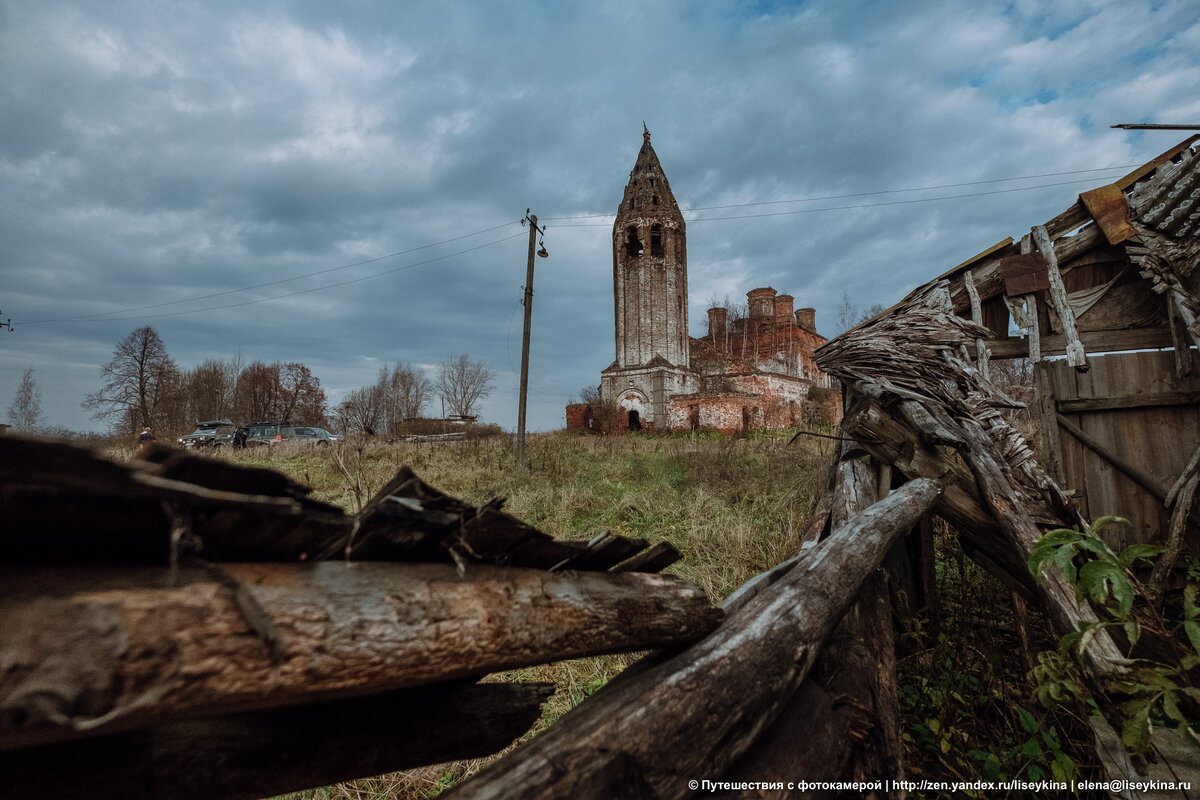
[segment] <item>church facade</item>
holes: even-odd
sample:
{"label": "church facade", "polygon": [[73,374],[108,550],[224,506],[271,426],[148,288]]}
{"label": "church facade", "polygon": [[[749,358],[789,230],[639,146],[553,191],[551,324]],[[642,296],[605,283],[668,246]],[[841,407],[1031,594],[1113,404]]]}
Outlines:
{"label": "church facade", "polygon": [[828,387],[831,381],[816,368],[812,352],[826,341],[816,330],[814,309],[793,310],[794,299],[765,287],[747,292],[747,313],[731,316],[728,308],[713,308],[708,310],[708,333],[700,339],[689,336],[686,225],[650,139],[649,131],[644,129],[643,140],[613,226],[613,273],[615,361],[601,373],[598,404],[575,404],[567,408],[567,428],[595,428],[599,414],[615,415],[609,427],[629,429],[713,429],[729,433],[792,427],[802,422],[812,387]]}

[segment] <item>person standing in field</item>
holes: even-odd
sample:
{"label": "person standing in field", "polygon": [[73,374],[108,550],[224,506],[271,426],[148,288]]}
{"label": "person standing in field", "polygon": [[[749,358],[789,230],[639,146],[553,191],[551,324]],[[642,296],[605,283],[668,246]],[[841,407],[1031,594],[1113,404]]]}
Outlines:
{"label": "person standing in field", "polygon": [[145,455],[153,446],[157,441],[150,426],[146,426],[138,437],[138,455]]}

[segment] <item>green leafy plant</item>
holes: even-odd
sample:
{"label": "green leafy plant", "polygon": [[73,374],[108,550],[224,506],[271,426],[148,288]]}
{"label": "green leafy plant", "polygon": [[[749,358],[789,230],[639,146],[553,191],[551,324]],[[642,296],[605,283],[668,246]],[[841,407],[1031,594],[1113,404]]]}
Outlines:
{"label": "green leafy plant", "polygon": [[899,684],[898,697],[902,715],[909,723],[901,733],[903,742],[928,754],[905,765],[913,776],[924,773],[917,761],[937,763],[950,773],[961,776],[979,775],[989,780],[1021,779],[1035,781],[1051,778],[1068,782],[1079,775],[1074,760],[1068,753],[1053,714],[1036,715],[1019,704],[1020,680],[1016,674],[1008,674],[999,662],[972,647],[964,648],[961,636],[942,633],[929,649],[913,656],[924,664],[915,670],[904,664],[901,669],[906,679]]}
{"label": "green leafy plant", "polygon": [[1150,746],[1154,726],[1173,728],[1185,742],[1199,750],[1200,689],[1195,685],[1196,669],[1200,664],[1200,608],[1197,604],[1198,584],[1193,570],[1189,570],[1189,582],[1182,592],[1181,614],[1172,620],[1144,600],[1148,594],[1133,569],[1141,562],[1152,563],[1164,550],[1160,546],[1136,542],[1116,553],[1097,533],[1109,525],[1129,522],[1121,517],[1109,516],[1095,520],[1087,531],[1060,529],[1049,531],[1036,544],[1027,565],[1036,577],[1053,566],[1074,587],[1080,601],[1088,601],[1102,618],[1082,625],[1062,638],[1056,651],[1042,653],[1033,674],[1038,684],[1037,698],[1045,707],[1085,705],[1088,694],[1078,670],[1089,645],[1102,630],[1125,644],[1127,657],[1119,662],[1120,673],[1106,688],[1122,713],[1122,741],[1133,753],[1143,753]]}

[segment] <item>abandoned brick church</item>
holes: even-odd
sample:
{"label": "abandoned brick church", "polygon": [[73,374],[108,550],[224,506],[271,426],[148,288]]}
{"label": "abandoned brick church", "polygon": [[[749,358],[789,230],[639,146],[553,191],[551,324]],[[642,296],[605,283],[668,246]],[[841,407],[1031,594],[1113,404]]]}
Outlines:
{"label": "abandoned brick church", "polygon": [[601,373],[598,404],[575,404],[567,407],[567,428],[593,428],[604,407],[615,416],[616,427],[632,429],[713,429],[728,433],[787,428],[802,422],[812,387],[829,387],[830,379],[816,368],[812,352],[827,340],[816,332],[814,308],[793,309],[794,298],[768,287],[748,291],[748,315],[732,319],[726,307],[708,309],[708,332],[702,339],[689,336],[688,322],[687,254],[685,222],[646,130],[644,140],[619,207],[613,229],[613,284],[615,315],[615,361]]}

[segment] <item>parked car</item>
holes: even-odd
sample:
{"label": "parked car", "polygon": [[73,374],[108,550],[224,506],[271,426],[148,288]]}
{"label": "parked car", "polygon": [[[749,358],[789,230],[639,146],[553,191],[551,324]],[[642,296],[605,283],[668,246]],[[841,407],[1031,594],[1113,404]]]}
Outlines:
{"label": "parked car", "polygon": [[196,430],[192,433],[179,438],[178,442],[186,448],[207,447],[218,448],[232,444],[237,425],[227,419],[217,420],[198,422]]}
{"label": "parked car", "polygon": [[282,425],[271,423],[253,423],[247,426],[246,446],[271,445],[284,443],[305,444],[328,444],[339,440],[339,437],[323,429],[309,426]]}
{"label": "parked car", "polygon": [[338,441],[338,437],[321,428],[305,426],[296,426],[294,429],[294,437],[302,442],[321,444],[328,444],[331,442]]}

